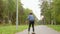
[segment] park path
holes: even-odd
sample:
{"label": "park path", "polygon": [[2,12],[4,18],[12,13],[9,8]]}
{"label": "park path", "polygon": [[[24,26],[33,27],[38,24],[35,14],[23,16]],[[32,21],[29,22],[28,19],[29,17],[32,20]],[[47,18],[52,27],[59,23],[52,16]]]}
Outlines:
{"label": "park path", "polygon": [[[35,34],[60,34],[60,32],[58,32],[52,29],[47,27],[48,26],[41,25],[39,26],[35,26]],[[17,32],[16,34],[28,34],[28,30],[27,29],[21,32]],[[30,33],[31,34],[32,32],[32,27]]]}

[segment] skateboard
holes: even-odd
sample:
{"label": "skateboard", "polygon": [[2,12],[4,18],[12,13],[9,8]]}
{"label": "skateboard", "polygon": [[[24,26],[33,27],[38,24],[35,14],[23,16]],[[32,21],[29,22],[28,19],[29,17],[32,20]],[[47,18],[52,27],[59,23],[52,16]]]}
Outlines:
{"label": "skateboard", "polygon": [[[31,33],[32,34],[35,34],[35,32],[34,32]],[[30,33],[29,31],[28,34]]]}
{"label": "skateboard", "polygon": [[34,34],[36,33],[31,33]]}

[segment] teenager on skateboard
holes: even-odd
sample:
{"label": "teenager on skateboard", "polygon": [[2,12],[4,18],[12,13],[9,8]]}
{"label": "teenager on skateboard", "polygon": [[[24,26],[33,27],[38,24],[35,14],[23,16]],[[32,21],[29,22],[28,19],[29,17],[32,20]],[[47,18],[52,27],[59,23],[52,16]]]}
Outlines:
{"label": "teenager on skateboard", "polygon": [[34,34],[34,21],[35,19],[32,13],[30,13],[28,17],[29,22],[28,33],[29,34],[30,32],[30,28],[32,24],[33,33],[31,34]]}

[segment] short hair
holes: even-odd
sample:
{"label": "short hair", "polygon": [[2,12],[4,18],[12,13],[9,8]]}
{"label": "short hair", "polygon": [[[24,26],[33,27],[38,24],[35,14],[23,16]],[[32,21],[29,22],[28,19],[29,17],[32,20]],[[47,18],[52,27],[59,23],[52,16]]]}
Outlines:
{"label": "short hair", "polygon": [[30,13],[31,16],[33,13]]}

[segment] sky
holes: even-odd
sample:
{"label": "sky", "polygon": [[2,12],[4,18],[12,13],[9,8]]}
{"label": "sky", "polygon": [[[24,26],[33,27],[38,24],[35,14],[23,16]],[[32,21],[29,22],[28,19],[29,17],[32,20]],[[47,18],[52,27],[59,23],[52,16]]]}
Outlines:
{"label": "sky", "polygon": [[43,3],[40,1],[39,3],[39,0],[21,0],[21,4],[22,3],[24,8],[28,8],[31,9],[39,21],[40,19],[41,21],[42,17],[40,14],[41,14],[41,9],[38,7],[40,7],[39,4]]}

